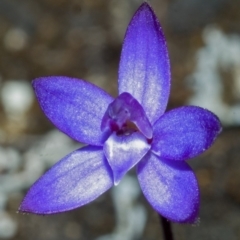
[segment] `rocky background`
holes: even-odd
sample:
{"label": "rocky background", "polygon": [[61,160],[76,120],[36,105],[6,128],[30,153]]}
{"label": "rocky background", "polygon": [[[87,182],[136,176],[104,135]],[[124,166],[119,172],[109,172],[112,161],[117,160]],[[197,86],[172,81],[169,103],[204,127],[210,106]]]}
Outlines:
{"label": "rocky background", "polygon": [[[56,75],[64,75],[82,78],[100,86],[113,95],[117,95],[117,72],[122,42],[127,25],[135,11],[142,2],[142,0],[0,0],[0,239],[23,240],[137,240],[151,240],[162,239],[162,231],[157,215],[148,204],[141,193],[133,171],[124,180],[119,186],[108,192],[92,203],[79,209],[59,215],[47,216],[24,215],[16,213],[19,205],[29,186],[48,168],[64,155],[81,146],[56,130],[43,114],[36,101],[31,88],[31,80],[39,76]],[[168,110],[186,104],[203,106],[215,112],[220,118],[224,126],[224,130],[212,148],[202,155],[190,162],[197,175],[201,191],[201,208],[199,222],[194,226],[173,224],[173,229],[176,240],[236,240],[240,239],[240,84],[240,0],[149,0],[160,20],[168,43],[172,73],[172,87]]]}

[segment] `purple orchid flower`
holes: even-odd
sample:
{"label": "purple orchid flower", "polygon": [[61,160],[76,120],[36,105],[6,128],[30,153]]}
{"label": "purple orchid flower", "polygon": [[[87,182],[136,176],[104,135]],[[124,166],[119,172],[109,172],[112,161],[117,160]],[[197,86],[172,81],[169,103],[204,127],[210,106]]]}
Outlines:
{"label": "purple orchid flower", "polygon": [[51,214],[67,211],[84,205],[92,201],[119,182],[130,169],[136,166],[138,179],[142,190],[146,198],[155,210],[163,216],[172,221],[182,223],[192,223],[197,219],[199,208],[199,187],[194,173],[190,167],[185,161],[198,155],[210,147],[222,129],[218,118],[208,110],[194,106],[184,106],[164,113],[168,100],[170,88],[170,66],[166,42],[159,22],[151,7],[145,2],[140,7],[132,18],[126,33],[121,56],[119,72],[119,95],[115,100],[103,90],[92,84],[82,80],[66,77],[43,77],[33,81],[33,86],[40,105],[45,114],[57,128],[72,138],[88,145],[67,155],[42,176],[30,189],[20,206],[20,211],[41,214]]}

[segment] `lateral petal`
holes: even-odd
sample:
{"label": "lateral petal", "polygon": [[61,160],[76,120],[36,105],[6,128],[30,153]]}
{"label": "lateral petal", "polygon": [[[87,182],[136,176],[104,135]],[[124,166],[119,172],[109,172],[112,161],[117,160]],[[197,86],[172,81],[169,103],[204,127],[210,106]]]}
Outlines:
{"label": "lateral petal", "polygon": [[123,44],[119,69],[119,93],[128,92],[142,105],[152,125],[161,115],[165,111],[169,95],[170,87],[170,66],[166,42],[161,26],[155,14],[147,2],[142,4],[133,17],[128,27]]}
{"label": "lateral petal", "polygon": [[50,214],[62,212],[76,208],[86,204],[92,201],[110,188],[113,184],[112,171],[105,158],[101,147],[86,146],[69,154],[56,164],[39,179],[30,189],[24,199],[19,209],[20,211],[38,214]]}
{"label": "lateral petal", "polygon": [[108,139],[105,143],[103,148],[106,157],[112,169],[113,173],[114,180],[114,184],[117,185],[125,174],[142,159],[143,156],[147,153],[150,148],[150,146],[147,142],[146,138],[139,132],[135,132],[129,135],[118,135],[114,132]]}
{"label": "lateral petal", "polygon": [[192,223],[196,221],[199,209],[199,190],[197,180],[192,170],[187,163],[183,162],[170,161],[161,159],[152,153],[150,151],[138,165],[137,172],[140,185],[143,192],[146,198],[155,210],[163,216],[167,218],[168,220],[180,223]]}
{"label": "lateral petal", "polygon": [[198,155],[206,150],[212,145],[215,140],[217,136],[221,131],[221,125],[218,117],[211,112],[205,109],[199,107],[191,106],[185,106],[170,111],[166,113],[157,121],[153,127],[153,135],[152,150],[154,153],[162,158],[173,160],[186,160],[194,157]]}
{"label": "lateral petal", "polygon": [[75,78],[52,76],[54,77],[45,77],[39,78],[33,81],[33,86],[39,103],[43,111],[52,123],[63,132],[77,141],[93,145],[102,145],[106,137],[102,132],[100,128],[102,118],[108,106],[114,99],[103,90],[92,84]]}

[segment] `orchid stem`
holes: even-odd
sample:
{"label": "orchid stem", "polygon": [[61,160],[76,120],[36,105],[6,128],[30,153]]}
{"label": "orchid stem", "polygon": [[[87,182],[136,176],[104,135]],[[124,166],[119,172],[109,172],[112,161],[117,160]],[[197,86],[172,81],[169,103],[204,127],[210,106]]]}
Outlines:
{"label": "orchid stem", "polygon": [[172,232],[171,225],[170,221],[169,221],[165,218],[160,215],[159,216],[162,226],[163,230],[164,240],[174,240]]}

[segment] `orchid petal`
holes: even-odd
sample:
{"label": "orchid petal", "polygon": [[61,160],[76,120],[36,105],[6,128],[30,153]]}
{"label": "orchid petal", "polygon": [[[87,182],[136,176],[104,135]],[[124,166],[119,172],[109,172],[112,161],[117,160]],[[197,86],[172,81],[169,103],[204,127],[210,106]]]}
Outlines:
{"label": "orchid petal", "polygon": [[153,127],[154,130],[152,146],[152,150],[154,153],[162,158],[173,160],[186,160],[194,157],[198,155],[208,149],[213,143],[221,130],[221,125],[216,115],[209,111],[205,109],[199,107],[189,106],[178,108],[170,111],[166,113],[157,121]]}
{"label": "orchid petal", "polygon": [[186,162],[180,162],[164,160],[149,152],[138,165],[138,177],[141,188],[146,198],[156,211],[169,220],[180,223],[191,223],[195,222],[198,215],[199,207],[199,190],[197,181],[193,171]]}
{"label": "orchid petal", "polygon": [[49,214],[62,212],[76,208],[86,204],[92,201],[110,188],[113,184],[112,175],[112,171],[105,158],[101,147],[88,146],[77,150],[68,155],[55,165],[32,186],[21,204],[19,211],[40,214]]}
{"label": "orchid petal", "polygon": [[52,122],[53,124],[63,132],[72,138],[78,141],[93,145],[102,145],[106,137],[102,132],[100,128],[102,118],[108,106],[114,99],[104,91],[93,84],[77,79],[66,77],[42,77],[44,78],[39,78],[33,81],[33,85],[37,98],[42,109],[46,115]]}
{"label": "orchid petal", "polygon": [[137,11],[131,21],[128,27],[123,45],[119,70],[119,93],[128,92],[142,105],[152,125],[161,115],[165,111],[169,95],[170,87],[170,67],[168,53],[165,38],[159,22],[151,7],[147,3],[143,3]]}
{"label": "orchid petal", "polygon": [[147,142],[146,138],[139,132],[135,132],[129,135],[118,135],[114,132],[108,139],[105,143],[103,148],[106,157],[111,167],[113,172],[114,180],[116,186],[122,178],[127,172],[129,170],[138,163],[147,152],[150,148],[150,146]]}

